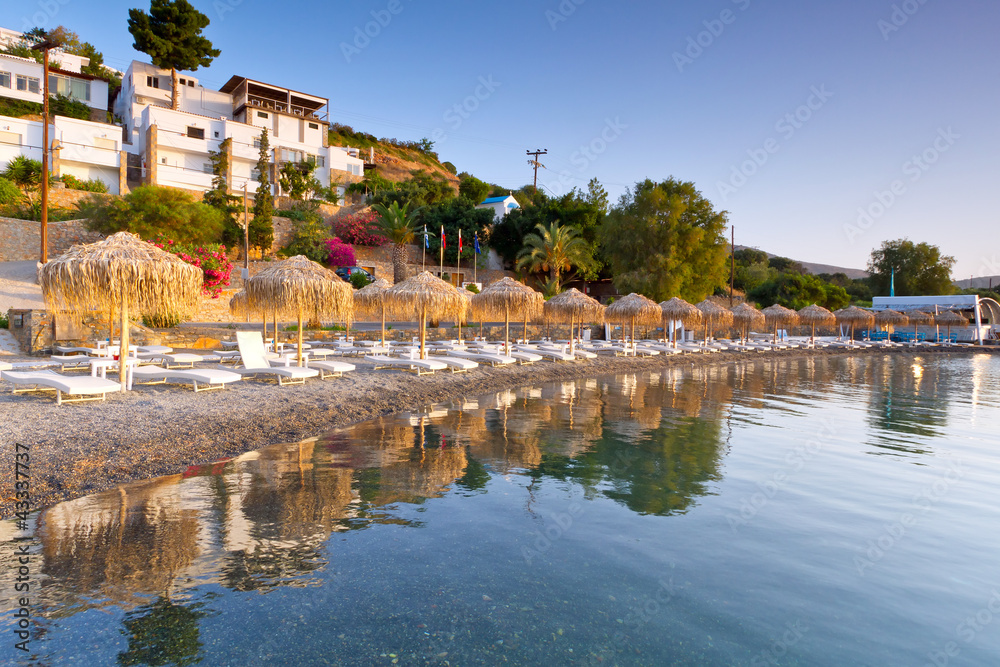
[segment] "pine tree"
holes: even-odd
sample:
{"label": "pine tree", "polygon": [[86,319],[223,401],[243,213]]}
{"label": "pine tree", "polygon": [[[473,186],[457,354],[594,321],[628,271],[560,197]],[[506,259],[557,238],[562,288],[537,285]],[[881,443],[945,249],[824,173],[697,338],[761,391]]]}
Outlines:
{"label": "pine tree", "polygon": [[197,10],[186,0],[152,0],[149,14],[139,9],[129,9],[128,27],[134,39],[133,48],[149,55],[153,64],[159,68],[170,69],[172,81],[171,108],[178,109],[178,81],[177,70],[194,71],[201,67],[208,67],[222,52],[214,48],[209,40],[201,35],[201,30],[210,24],[208,17]]}
{"label": "pine tree", "polygon": [[270,154],[267,130],[263,128],[260,140],[260,149],[259,158],[256,166],[258,186],[255,193],[253,207],[253,219],[250,224],[249,233],[249,242],[252,247],[259,249],[262,255],[270,250],[273,243],[273,199],[270,181]]}
{"label": "pine tree", "polygon": [[241,224],[237,222],[236,216],[240,209],[237,204],[239,197],[230,194],[227,176],[229,169],[229,157],[232,138],[227,138],[220,143],[218,151],[210,151],[209,158],[214,176],[212,183],[212,188],[204,193],[203,202],[221,211],[224,218],[223,241],[227,246],[242,245],[243,232]]}

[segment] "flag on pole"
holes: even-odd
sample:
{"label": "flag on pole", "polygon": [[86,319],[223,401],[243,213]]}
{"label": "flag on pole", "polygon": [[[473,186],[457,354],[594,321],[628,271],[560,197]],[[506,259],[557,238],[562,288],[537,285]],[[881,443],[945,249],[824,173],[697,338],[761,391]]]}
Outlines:
{"label": "flag on pole", "polygon": [[474,236],[474,250],[476,254],[481,254],[481,251],[478,239],[478,232],[476,232]]}
{"label": "flag on pole", "polygon": [[427,230],[426,225],[424,225],[424,230],[423,232],[425,244],[425,249],[429,248],[429,236]]}
{"label": "flag on pole", "polygon": [[458,251],[459,255],[461,255],[463,246],[462,241],[461,229],[459,229],[458,234]]}
{"label": "flag on pole", "polygon": [[441,244],[442,250],[446,249],[446,239],[444,229],[442,224],[441,229]]}

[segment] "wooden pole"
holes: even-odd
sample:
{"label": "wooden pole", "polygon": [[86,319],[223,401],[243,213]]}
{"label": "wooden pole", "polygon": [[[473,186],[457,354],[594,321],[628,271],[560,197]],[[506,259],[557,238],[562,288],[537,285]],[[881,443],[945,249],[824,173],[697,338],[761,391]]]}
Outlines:
{"label": "wooden pole", "polygon": [[420,321],[420,359],[426,359],[425,352],[426,324],[426,305],[421,306]]}
{"label": "wooden pole", "polygon": [[301,306],[298,311],[297,344],[297,362],[299,367],[303,366],[303,360],[302,356],[303,346],[303,316]]}
{"label": "wooden pole", "polygon": [[119,381],[121,385],[121,391],[126,391],[127,365],[127,361],[129,340],[129,327],[128,322],[129,312],[127,298],[123,298],[121,306],[121,337],[119,353]]}
{"label": "wooden pole", "polygon": [[47,248],[48,234],[47,226],[48,220],[49,154],[49,48],[43,48],[43,105],[42,172],[41,195],[40,247],[41,263],[45,264],[48,260]]}

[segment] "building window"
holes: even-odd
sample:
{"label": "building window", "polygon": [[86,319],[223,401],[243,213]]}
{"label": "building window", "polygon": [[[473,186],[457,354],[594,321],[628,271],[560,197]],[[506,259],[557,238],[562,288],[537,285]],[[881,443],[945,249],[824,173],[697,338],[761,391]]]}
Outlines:
{"label": "building window", "polygon": [[205,162],[207,163],[203,163],[203,172],[208,174],[212,174],[213,172],[213,166],[211,162]]}
{"label": "building window", "polygon": [[280,158],[282,162],[292,162],[297,163],[303,161],[304,155],[302,151],[284,148],[280,148]]}
{"label": "building window", "polygon": [[158,77],[151,76],[147,76],[147,86],[149,87],[159,89],[159,82]]}
{"label": "building window", "polygon": [[257,111],[257,117],[266,119],[269,118],[268,114],[264,112],[261,111]]}
{"label": "building window", "polygon": [[187,83],[185,78],[179,78],[179,84],[183,86],[184,85]]}
{"label": "building window", "polygon": [[192,80],[188,80],[187,85],[189,87],[194,87],[194,81]]}
{"label": "building window", "polygon": [[27,91],[33,93],[40,93],[39,83],[39,79],[35,77],[30,77],[18,74],[16,77],[16,89],[19,91]]}
{"label": "building window", "polygon": [[317,167],[325,167],[325,157],[311,154],[305,154],[305,162],[313,165]]}
{"label": "building window", "polygon": [[204,139],[205,133],[204,129],[191,126],[187,126],[186,135],[191,138],[200,139]]}
{"label": "building window", "polygon": [[255,181],[259,179],[260,173],[260,172],[257,168],[253,168],[251,171],[250,176],[251,180]]}
{"label": "building window", "polygon": [[258,136],[253,139],[253,147],[257,149],[260,149],[261,145],[261,140]]}
{"label": "building window", "polygon": [[0,87],[11,88],[11,74],[8,72],[0,72]]}
{"label": "building window", "polygon": [[215,131],[217,132],[214,132],[214,137],[217,138],[219,137],[219,132]]}
{"label": "building window", "polygon": [[309,129],[318,130],[320,126],[316,123],[309,122],[308,125]]}
{"label": "building window", "polygon": [[49,80],[50,93],[67,97],[77,100],[86,102],[90,101],[91,86],[89,81],[72,78],[56,75],[50,75]]}
{"label": "building window", "polygon": [[167,159],[168,158],[165,157],[161,158],[161,164],[167,164]]}

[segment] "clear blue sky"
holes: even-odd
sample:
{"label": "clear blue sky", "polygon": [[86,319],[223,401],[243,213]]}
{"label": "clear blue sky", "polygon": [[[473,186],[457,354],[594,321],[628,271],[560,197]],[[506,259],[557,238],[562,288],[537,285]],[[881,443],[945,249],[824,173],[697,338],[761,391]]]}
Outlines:
{"label": "clear blue sky", "polygon": [[[610,2],[606,0],[511,0],[501,3],[408,0],[269,2],[258,0],[193,1],[213,21],[205,33],[223,53],[208,70],[196,72],[206,86],[219,87],[234,73],[329,97],[332,119],[379,136],[416,139],[439,132],[439,156],[483,179],[516,188],[532,180],[525,150],[548,149],[539,183],[555,194],[598,177],[615,199],[636,181],[672,176],[693,182],[735,225],[737,242],[803,260],[863,268],[871,250],[885,240],[903,237],[930,242],[956,258],[954,278],[1000,273],[1000,228],[997,211],[1000,141],[998,67],[1000,60],[1000,5],[994,0],[798,0],[716,0],[697,2]],[[132,49],[126,23],[129,2],[53,0],[54,16],[39,3],[15,3],[3,14],[7,27],[66,25],[99,48],[110,65],[124,68],[131,59],[147,59]],[[366,29],[375,37],[355,38]]]}

